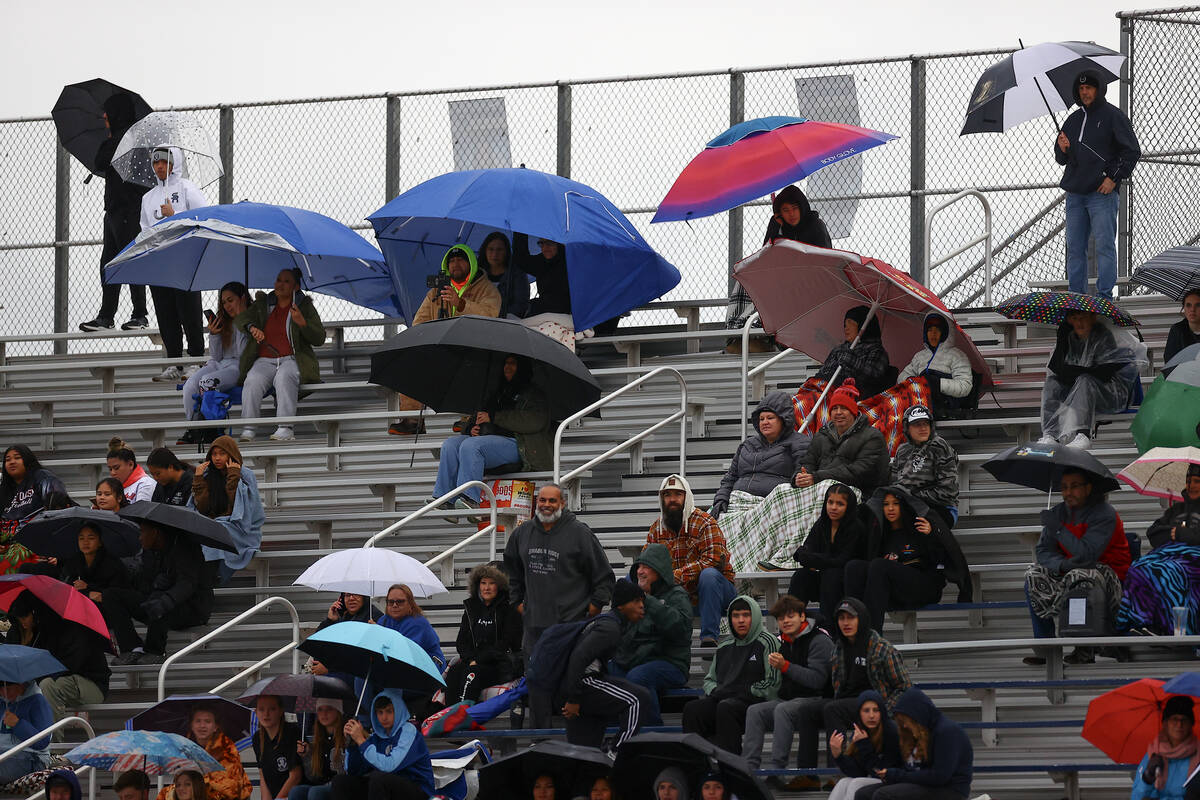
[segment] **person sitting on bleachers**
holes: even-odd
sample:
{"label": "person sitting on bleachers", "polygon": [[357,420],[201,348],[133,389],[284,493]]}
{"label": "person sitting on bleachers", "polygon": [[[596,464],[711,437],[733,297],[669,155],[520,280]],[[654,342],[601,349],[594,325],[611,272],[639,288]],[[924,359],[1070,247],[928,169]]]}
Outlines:
{"label": "person sitting on bleachers", "polygon": [[1172,504],[1148,529],[1147,535],[1152,551],[1131,564],[1125,576],[1116,625],[1119,631],[1144,630],[1156,635],[1170,635],[1174,629],[1173,607],[1187,608],[1188,618],[1184,626],[1189,634],[1199,629],[1197,611],[1200,606],[1200,550],[1200,464],[1189,464],[1182,502]]}
{"label": "person sitting on bleachers", "polygon": [[852,379],[865,397],[869,397],[887,388],[885,379],[890,360],[882,342],[882,332],[878,317],[873,315],[864,330],[862,327],[870,311],[869,306],[861,305],[849,309],[844,316],[844,341],[835,346],[827,356],[815,378],[822,381],[834,381],[835,388]]}
{"label": "person sitting on bleachers", "polygon": [[1182,299],[1182,306],[1181,311],[1183,318],[1170,327],[1164,349],[1163,357],[1164,363],[1169,361],[1179,352],[1185,348],[1194,344],[1200,343],[1200,289],[1193,288],[1188,290]]}
{"label": "person sitting on bleachers", "polygon": [[849,561],[862,558],[866,550],[868,529],[858,512],[858,499],[854,490],[845,484],[833,483],[826,492],[820,518],[810,528],[808,535],[791,556],[800,565],[794,572],[789,584],[788,594],[805,601],[818,600],[825,624],[832,628],[832,611],[845,594],[844,570]]}
{"label": "person sitting on bleachers", "polygon": [[45,800],[82,800],[82,792],[78,778],[72,769],[58,769],[51,773],[46,779],[44,787],[45,793]]}
{"label": "person sitting on bleachers", "polygon": [[377,695],[371,705],[371,732],[370,736],[358,719],[350,718],[343,727],[347,741],[346,773],[333,777],[331,787],[333,800],[412,800],[429,797],[435,790],[433,769],[425,740],[418,729],[409,722],[409,713],[399,689],[386,689]]}
{"label": "person sitting on bleachers", "polygon": [[113,790],[117,796],[118,800],[148,800],[150,788],[150,783],[148,775],[144,771],[135,769],[121,773],[113,784]]}
{"label": "person sitting on bleachers", "polygon": [[1125,332],[1112,330],[1092,312],[1071,311],[1058,329],[1056,346],[1050,359],[1041,402],[1041,444],[1061,443],[1088,450],[1097,414],[1122,412],[1129,403],[1133,383],[1138,377],[1138,361],[1143,361],[1145,348]]}
{"label": "person sitting on bleachers", "polygon": [[900,752],[905,762],[899,766],[880,770],[878,774],[884,783],[860,789],[854,797],[866,800],[958,800],[969,797],[973,771],[973,750],[969,737],[958,724],[946,717],[920,689],[910,688],[900,696],[894,710],[899,734]]}
{"label": "person sitting on bleachers", "polygon": [[911,361],[898,375],[898,382],[917,376],[925,377],[929,388],[931,405],[935,414],[943,419],[960,409],[962,400],[970,394],[973,387],[973,378],[971,365],[965,353],[954,345],[954,330],[942,314],[930,313],[925,316],[924,326],[923,347],[915,353]]}
{"label": "person sitting on bleachers", "polygon": [[[260,417],[261,401],[270,387],[275,389],[276,414],[279,418],[295,416],[300,384],[320,382],[320,368],[314,349],[325,342],[325,330],[311,298],[300,290],[301,276],[299,269],[282,269],[276,278],[271,294],[258,293],[253,303],[233,320],[233,326],[248,336],[239,360],[238,384],[242,386],[242,416],[248,419]],[[291,422],[279,425],[271,435],[272,440],[288,441],[295,438]],[[249,443],[256,437],[253,425],[244,425],[239,438]]]}
{"label": "person sitting on bleachers", "polygon": [[346,739],[344,731],[345,719],[342,700],[337,698],[314,698],[315,711],[310,743],[302,738],[297,745],[297,754],[301,757],[304,776],[304,783],[291,789],[288,796],[290,800],[330,800],[332,793],[331,783],[334,776],[345,772]]}
{"label": "person sitting on bleachers", "polygon": [[237,571],[247,566],[261,547],[265,514],[253,470],[244,466],[240,448],[231,436],[223,435],[214,440],[207,453],[206,460],[196,466],[192,486],[192,495],[189,506],[219,523],[229,532],[237,550],[233,552],[207,546],[202,547],[205,561],[217,561],[217,582],[219,586],[225,586]]}
{"label": "person sitting on bleachers", "polygon": [[[331,603],[326,615],[318,625],[317,630],[321,630],[331,625],[346,621],[371,622],[377,621],[384,615],[370,603],[370,598],[364,595],[349,593],[341,593],[336,600]],[[330,673],[321,662],[310,658],[308,669],[313,674],[320,676],[329,675],[342,680],[350,687],[355,683],[355,677],[344,673]]]}
{"label": "person sitting on bleachers", "polygon": [[572,307],[565,247],[561,244],[541,237],[536,241],[540,251],[537,255],[530,254],[528,233],[514,232],[512,243],[512,264],[536,280],[538,293],[529,306],[528,317],[544,314],[572,315]]}
{"label": "person sitting on bleachers", "polygon": [[790,395],[781,391],[772,391],[765,396],[752,413],[750,419],[755,431],[739,444],[714,496],[710,514],[717,520],[728,509],[732,492],[739,492],[761,498],[767,496],[776,486],[790,483],[801,468],[811,440],[807,434],[796,434],[793,423],[794,413]]}
{"label": "person sitting on bleachers", "polygon": [[48,575],[69,584],[99,605],[102,601],[102,592],[111,587],[127,587],[129,582],[128,571],[121,559],[110,555],[103,545],[100,532],[92,525],[82,525],[77,535],[77,551],[64,559],[48,558],[41,563],[28,565],[22,568],[23,572]]}
{"label": "person sitting on bleachers", "polygon": [[[0,719],[0,753],[6,752],[11,748],[50,726],[54,722],[52,709],[35,681],[21,683],[0,683],[0,698],[4,705],[3,715]],[[30,773],[46,769],[49,763],[49,748],[51,736],[47,734],[4,762],[0,762],[0,784],[10,783]]]}
{"label": "person sitting on bleachers", "polygon": [[154,479],[137,464],[135,453],[121,437],[113,436],[108,443],[107,466],[111,476],[121,481],[126,500],[131,503],[151,499],[156,486]]}
{"label": "person sitting on bleachers", "polygon": [[45,508],[49,499],[54,495],[67,495],[66,488],[60,479],[52,472],[42,466],[34,453],[24,444],[14,444],[5,449],[3,471],[0,477],[0,519],[19,523]]}
{"label": "person sitting on bleachers", "polygon": [[129,505],[129,501],[126,499],[121,481],[114,477],[102,478],[97,484],[95,495],[92,502],[92,508],[108,511],[115,513],[125,506]]}
{"label": "person sitting on bleachers", "polygon": [[[252,745],[260,776],[259,795],[260,800],[282,800],[288,796],[290,790],[301,783],[303,776],[298,747],[301,736],[298,724],[285,718],[281,701],[278,696],[264,694],[257,697],[255,707],[259,726],[253,737]],[[345,732],[349,733],[349,723]]]}
{"label": "person sitting on bleachers", "polygon": [[192,494],[193,469],[190,465],[182,461],[171,451],[163,446],[151,451],[146,460],[146,468],[157,484],[151,499],[155,502],[159,502],[175,506],[187,506]]}
{"label": "person sitting on bleachers", "polygon": [[[247,287],[242,283],[234,281],[226,284],[219,291],[219,309],[208,324],[208,345],[211,359],[188,377],[183,386],[182,397],[186,420],[195,420],[201,417],[196,396],[212,390],[228,392],[238,385],[240,369],[239,362],[247,343],[247,334],[233,324],[235,319],[249,307],[251,300]],[[180,445],[208,443],[219,430],[214,428],[204,429],[187,429],[175,444]]]}
{"label": "person sitting on bleachers", "polygon": [[1163,705],[1160,729],[1147,746],[1147,750],[1135,773],[1130,800],[1191,800],[1194,796],[1194,789],[1185,788],[1200,765],[1200,744],[1194,732],[1195,715],[1193,698],[1185,695],[1171,695]]}
{"label": "person sitting on bleachers", "polygon": [[444,676],[446,705],[467,701],[478,702],[484,689],[510,681],[523,673],[522,643],[523,633],[522,617],[509,597],[509,581],[499,562],[476,565],[468,575],[468,596],[463,600],[464,610],[456,638],[457,661],[448,668]]}
{"label": "person sitting on bleachers", "polygon": [[795,485],[802,488],[809,487],[824,480],[834,480],[855,487],[867,498],[880,485],[887,481],[890,473],[889,458],[882,434],[860,413],[857,389],[851,381],[832,392],[829,403],[831,420],[821,427],[814,436],[806,455],[799,474],[794,477]]}
{"label": "person sitting on bleachers", "polygon": [[[1095,476],[1081,469],[1069,468],[1062,472],[1060,484],[1063,502],[1041,512],[1042,531],[1035,548],[1036,562],[1026,570],[1025,587],[1035,639],[1055,636],[1055,621],[1068,594],[1084,585],[1098,585],[1108,601],[1110,619],[1114,619],[1122,596],[1122,582],[1130,565],[1131,557],[1123,523],[1115,508],[1107,502],[1106,494],[1095,491]],[[1067,663],[1078,664],[1095,662],[1092,648],[1079,647],[1064,659]],[[1022,659],[1028,665],[1043,665],[1046,659],[1035,649],[1035,655]]]}
{"label": "person sitting on bleachers", "polygon": [[498,314],[500,318],[521,319],[527,315],[530,302],[530,284],[527,274],[512,264],[512,248],[508,239],[503,232],[494,231],[486,236],[478,251],[482,254],[487,276],[500,294],[501,302]]}
{"label": "person sitting on bleachers", "polygon": [[[187,738],[197,743],[221,765],[222,769],[208,772],[202,777],[203,789],[208,800],[249,800],[253,788],[242,764],[239,752],[233,740],[221,729],[215,712],[211,706],[199,701],[190,709]],[[172,786],[164,786],[157,796],[157,800],[180,800]]]}
{"label": "person sitting on bleachers", "polygon": [[839,779],[828,800],[855,800],[858,789],[882,783],[875,771],[902,766],[898,729],[889,715],[882,696],[873,690],[865,690],[859,696],[859,712],[853,726],[845,731],[831,731],[829,738],[829,751],[837,766],[846,777]]}
{"label": "person sitting on bleachers", "polygon": [[925,502],[931,511],[937,513],[948,528],[953,528],[958,518],[957,506],[959,490],[958,479],[958,456],[954,450],[936,431],[933,415],[925,406],[913,406],[906,410],[903,419],[903,428],[906,441],[901,445],[891,463],[891,483],[906,490],[915,497]]}

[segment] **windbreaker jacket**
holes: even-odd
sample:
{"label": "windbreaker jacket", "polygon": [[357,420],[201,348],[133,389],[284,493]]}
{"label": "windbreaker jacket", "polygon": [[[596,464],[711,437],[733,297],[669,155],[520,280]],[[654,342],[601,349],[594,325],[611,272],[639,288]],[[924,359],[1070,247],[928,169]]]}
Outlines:
{"label": "windbreaker jacket", "polygon": [[[714,497],[714,504],[727,503],[732,491],[737,490],[761,497],[765,496],[779,484],[790,483],[803,464],[811,439],[807,434],[797,433],[794,428],[795,413],[791,395],[781,391],[775,391],[766,395],[750,417],[755,431],[739,445]],[[760,416],[766,410],[779,416],[783,424],[780,437],[770,443],[757,429]]]}
{"label": "windbreaker jacket", "polygon": [[[452,308],[448,309],[448,316],[473,315],[491,317],[500,316],[501,298],[499,291],[478,266],[476,254],[468,247],[457,245],[448,250],[443,259],[440,271],[449,276],[448,265],[449,255],[452,250],[460,250],[465,254],[470,265],[470,272],[465,287],[457,293],[467,303],[462,311]],[[438,298],[439,293],[436,288],[431,288],[422,302],[414,316],[412,325],[416,325],[438,319],[441,302]]]}
{"label": "windbreaker jacket", "polygon": [[[319,362],[315,355],[314,348],[325,343],[326,333],[318,313],[310,297],[297,289],[292,302],[298,307],[307,324],[303,327],[296,325],[289,317],[286,330],[298,367],[302,384],[320,382]],[[233,320],[234,327],[246,334],[246,343],[239,360],[239,385],[244,385],[246,375],[257,358],[259,345],[250,334],[248,329],[251,325],[265,331],[267,318],[277,305],[276,295],[274,291],[267,294],[258,292],[253,303]]]}
{"label": "windbreaker jacket", "polygon": [[[751,628],[743,639],[732,635],[718,646],[703,683],[704,695],[721,699],[737,697],[753,700],[771,700],[777,698],[782,680],[782,674],[768,663],[768,655],[779,651],[780,639],[764,630],[759,603],[751,597],[740,595],[730,605],[740,600],[748,604],[751,615]],[[731,612],[727,608],[726,616],[732,632]]]}
{"label": "windbreaker jacket", "polygon": [[909,688],[899,697],[893,712],[904,714],[930,733],[929,763],[910,768],[903,764],[886,772],[885,784],[901,783],[935,787],[948,787],[965,798],[969,796],[973,772],[973,748],[967,735],[958,724],[944,716],[920,689]]}
{"label": "windbreaker jacket", "polygon": [[165,181],[155,180],[155,184],[142,196],[140,224],[143,232],[164,219],[160,207],[168,202],[176,213],[192,210],[210,205],[209,201],[202,191],[191,181],[182,176],[183,154],[178,148],[171,147],[175,163]]}
{"label": "windbreaker jacket", "polygon": [[643,564],[653,569],[659,576],[644,599],[645,617],[625,628],[619,649],[613,659],[616,664],[626,670],[650,661],[661,660],[670,663],[686,675],[689,671],[692,633],[693,610],[687,591],[675,583],[670,553],[665,544],[647,544],[630,569],[629,580],[637,584],[637,566]]}
{"label": "windbreaker jacket", "polygon": [[886,444],[881,433],[871,425],[865,414],[860,413],[845,433],[839,436],[832,420],[821,427],[813,438],[804,460],[804,466],[816,481],[833,480],[859,488],[864,497],[870,496],[874,489],[888,480],[890,473],[890,462]]}
{"label": "windbreaker jacket", "polygon": [[[373,770],[402,776],[417,785],[425,795],[432,795],[435,790],[433,771],[428,750],[424,738],[417,727],[408,722],[410,714],[404,701],[402,692],[397,689],[386,689],[374,698],[385,696],[391,700],[395,711],[394,722],[390,730],[384,730],[373,711],[369,710],[373,734],[360,746],[354,746],[353,741],[347,742],[346,773],[352,775],[364,775]],[[368,708],[374,709],[374,700]]]}
{"label": "windbreaker jacket", "polygon": [[1080,107],[1065,120],[1061,129],[1071,145],[1065,152],[1054,142],[1054,155],[1057,163],[1065,167],[1060,186],[1064,191],[1080,194],[1089,194],[1097,190],[1106,176],[1118,184],[1129,178],[1141,154],[1140,147],[1129,120],[1121,110],[1106,101],[1106,83],[1098,79],[1100,85],[1095,100],[1089,108],[1080,102],[1077,81],[1073,88],[1074,99]]}
{"label": "windbreaker jacket", "polygon": [[608,661],[616,654],[629,624],[614,608],[598,615],[585,625],[570,651],[559,690],[555,695],[556,700],[561,698],[566,702],[579,702],[584,678],[593,675],[604,675]]}
{"label": "windbreaker jacket", "polygon": [[[912,683],[901,654],[885,638],[869,627],[870,616],[864,603],[856,598],[850,597],[845,599],[858,610],[859,635],[868,635],[866,654],[868,680],[872,688],[883,697],[888,711],[894,712],[896,704],[903,692],[911,687]],[[840,627],[834,625],[835,648],[831,668],[831,680],[835,697],[839,695],[839,690],[845,678],[847,653],[853,646],[840,631]]]}
{"label": "windbreaker jacket", "polygon": [[927,336],[923,335],[923,347],[915,353],[909,364],[899,373],[898,381],[921,375],[928,370],[943,373],[948,376],[938,378],[938,388],[942,393],[951,397],[962,398],[971,392],[973,381],[971,365],[965,353],[956,347],[957,334],[955,326],[951,326],[943,315],[932,313],[926,316],[924,326],[927,330],[931,318],[935,317],[941,320],[942,337],[936,348],[930,346]]}

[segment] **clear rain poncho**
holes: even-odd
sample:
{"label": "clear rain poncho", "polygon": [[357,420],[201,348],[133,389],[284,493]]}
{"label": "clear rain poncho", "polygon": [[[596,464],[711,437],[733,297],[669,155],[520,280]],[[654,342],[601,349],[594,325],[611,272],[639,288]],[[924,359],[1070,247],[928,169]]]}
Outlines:
{"label": "clear rain poncho", "polygon": [[1128,406],[1133,382],[1137,378],[1140,366],[1147,363],[1146,347],[1127,330],[1110,328],[1103,319],[1097,319],[1087,339],[1082,341],[1065,322],[1059,327],[1057,344],[1048,366],[1049,373],[1043,389],[1041,417],[1043,434],[1064,441],[1081,432],[1091,435],[1097,414],[1121,412]]}

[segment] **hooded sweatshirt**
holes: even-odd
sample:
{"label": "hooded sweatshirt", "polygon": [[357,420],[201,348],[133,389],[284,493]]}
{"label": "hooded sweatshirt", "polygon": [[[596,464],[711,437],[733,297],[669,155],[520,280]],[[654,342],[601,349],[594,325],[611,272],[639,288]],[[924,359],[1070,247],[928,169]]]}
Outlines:
{"label": "hooded sweatshirt", "polygon": [[1101,501],[1073,509],[1063,502],[1041,512],[1040,516],[1043,528],[1035,549],[1037,563],[1055,574],[1063,574],[1075,568],[1092,568],[1101,563],[1108,565],[1122,581],[1131,563],[1131,557],[1122,521],[1114,507],[1107,502]]}
{"label": "hooded sweatshirt", "polygon": [[[716,568],[732,583],[735,573],[731,564],[727,543],[716,519],[709,514],[695,507],[694,498],[690,485],[683,476],[672,474],[664,478],[659,490],[660,515],[650,527],[646,544],[660,543],[666,545],[671,555],[675,582],[687,591],[693,604],[697,603],[699,574],[706,568]],[[682,515],[684,523],[678,531],[668,528],[663,521],[662,493],[668,489],[682,489],[685,493]]]}
{"label": "hooded sweatshirt", "polygon": [[514,233],[512,243],[512,264],[537,280],[538,296],[530,304],[530,315],[548,313],[571,314],[571,298],[565,248],[560,242],[557,255],[552,259],[547,259],[540,254],[530,254],[528,235],[524,233]]}
{"label": "hooded sweatshirt", "polygon": [[117,94],[104,101],[104,110],[108,118],[110,134],[99,146],[95,161],[98,168],[103,171],[105,180],[104,207],[106,212],[118,212],[131,215],[138,213],[141,199],[147,188],[139,184],[124,181],[119,172],[111,166],[111,160],[120,141],[129,128],[137,121],[137,114],[131,98],[125,94]]}
{"label": "hooded sweatshirt", "polygon": [[1118,184],[1129,178],[1141,154],[1140,147],[1129,120],[1121,110],[1106,101],[1107,86],[1094,71],[1085,71],[1080,75],[1089,75],[1099,83],[1095,100],[1090,106],[1083,106],[1079,96],[1079,81],[1074,81],[1073,94],[1075,101],[1080,107],[1065,120],[1061,129],[1071,145],[1064,153],[1055,140],[1054,153],[1056,162],[1065,167],[1060,186],[1065,191],[1078,194],[1089,194],[1097,190],[1106,176]]}
{"label": "hooded sweatshirt", "polygon": [[[54,722],[52,709],[40,689],[36,681],[30,681],[15,701],[7,702],[0,700],[0,753],[7,750],[50,726]],[[44,764],[48,762],[51,736],[46,736],[37,740],[23,751],[38,759]],[[19,719],[15,726],[10,727],[3,721],[3,717],[9,710]]]}
{"label": "hooded sweatshirt", "polygon": [[785,660],[782,671],[782,681],[778,695],[781,700],[788,700],[800,697],[812,697],[829,696],[829,670],[834,648],[832,639],[810,618],[806,618],[804,625],[794,639],[781,632],[779,651]]}
{"label": "hooded sweatshirt", "polygon": [[352,775],[364,775],[373,770],[402,776],[417,785],[425,795],[432,795],[435,790],[433,771],[428,750],[419,729],[407,721],[410,715],[400,689],[385,689],[374,698],[386,697],[391,701],[395,711],[394,722],[390,729],[383,728],[374,712],[374,701],[371,706],[372,734],[362,745],[355,747],[352,741],[347,742],[346,771]]}
{"label": "hooded sweatshirt", "polygon": [[[969,795],[973,772],[973,749],[967,734],[954,722],[946,717],[920,689],[909,688],[900,697],[893,712],[909,717],[930,733],[929,762],[910,768],[903,764],[895,769],[888,769],[885,780],[886,784],[909,783],[932,787],[947,786],[965,798]],[[905,759],[910,755],[902,752],[901,757]]]}
{"label": "hooded sweatshirt", "polygon": [[654,581],[644,599],[645,615],[643,619],[628,626],[623,635],[621,644],[613,661],[625,670],[655,660],[666,661],[686,675],[690,666],[693,610],[687,592],[675,582],[670,552],[664,544],[647,544],[630,569],[629,580],[636,584],[638,567],[643,564],[655,571],[659,577]]}
{"label": "hooded sweatshirt", "polygon": [[820,516],[801,545],[793,552],[793,559],[804,567],[821,570],[831,568],[842,569],[850,559],[862,559],[867,543],[868,531],[858,513],[858,500],[852,493],[847,500],[847,508],[839,523],[836,535],[832,534],[832,521],[827,514],[826,503],[822,503]]}
{"label": "hooded sweatshirt", "polygon": [[706,695],[717,699],[742,698],[749,702],[776,699],[781,683],[782,674],[768,663],[768,655],[779,650],[780,640],[763,628],[761,609],[757,602],[749,596],[740,595],[731,602],[726,614],[731,632],[734,606],[748,605],[751,616],[751,626],[745,637],[732,635],[718,646],[711,665],[704,679],[703,688]]}
{"label": "hooded sweatshirt", "polygon": [[660,771],[655,778],[652,789],[653,796],[658,797],[659,786],[665,783],[674,786],[677,791],[677,800],[690,800],[689,785],[686,774],[682,768],[677,766],[668,766]]}
{"label": "hooded sweatshirt", "polygon": [[860,689],[851,694],[847,691],[849,686],[850,670],[854,669],[856,661],[861,660],[859,667],[865,669],[868,687],[882,695],[889,710],[893,710],[901,694],[912,685],[901,654],[885,639],[870,627],[870,616],[864,603],[857,598],[847,597],[844,601],[856,609],[859,622],[859,631],[852,643],[842,634],[840,625],[834,624],[835,649],[831,665],[831,679],[835,698],[856,696]]}
{"label": "hooded sweatshirt", "polygon": [[[843,745],[842,754],[835,759],[836,764],[847,777],[875,777],[875,769],[889,769],[900,766],[901,762],[898,731],[896,724],[889,716],[887,707],[881,695],[873,690],[866,690],[858,695],[860,712],[863,705],[869,701],[875,702],[880,709],[883,740],[882,751],[877,750],[869,737],[853,743],[853,752],[847,752],[851,744],[850,737]],[[863,727],[861,723],[861,712],[857,715],[859,727]]]}
{"label": "hooded sweatshirt", "polygon": [[[523,633],[523,620],[514,603],[510,602],[508,577],[501,569],[491,564],[480,564],[471,571],[468,578],[469,596],[463,601],[464,609],[456,640],[456,652],[462,660],[492,667],[508,665],[513,674],[519,674]],[[488,604],[479,597],[479,584],[484,577],[496,582],[498,589],[496,597]]]}
{"label": "hooded sweatshirt", "polygon": [[[764,238],[763,245],[769,244],[778,239],[788,239],[818,247],[829,248],[833,245],[826,224],[820,218],[818,212],[814,211],[803,191],[794,185],[790,185],[777,193],[773,201],[773,215],[770,220]],[[796,225],[789,225],[780,221],[780,206],[784,203],[793,203],[800,207],[801,215]]]}
{"label": "hooded sweatshirt", "polygon": [[78,778],[72,770],[68,769],[60,769],[52,773],[46,780],[45,784],[46,796],[48,796],[50,790],[53,786],[58,785],[66,786],[70,792],[70,800],[81,800],[81,787],[79,783]]}
{"label": "hooded sweatshirt", "polygon": [[886,482],[890,473],[890,462],[886,444],[881,433],[873,427],[865,414],[859,413],[844,434],[839,435],[832,419],[818,430],[806,452],[804,466],[817,483],[824,480],[833,480],[856,487],[866,496],[870,495],[876,487]]}
{"label": "hooded sweatshirt", "polygon": [[959,467],[957,454],[947,442],[937,434],[935,420],[929,419],[930,437],[923,443],[915,443],[909,434],[909,424],[906,419],[903,428],[906,441],[900,445],[891,464],[891,483],[900,486],[916,496],[931,504],[948,507],[957,507],[959,491],[958,477]]}
{"label": "hooded sweatshirt", "polygon": [[[476,255],[472,249],[464,245],[455,245],[448,249],[443,258],[440,271],[449,277],[448,265],[450,253],[456,250],[462,251],[466,256],[471,268],[467,280],[461,287],[451,285],[460,298],[464,299],[467,305],[460,311],[452,306],[447,308],[448,316],[473,315],[489,317],[499,317],[501,302],[500,293],[479,266]],[[415,325],[438,319],[441,305],[437,288],[431,288],[414,315],[412,324]]]}
{"label": "hooded sweatshirt", "polygon": [[[926,315],[923,327],[923,347],[913,357],[908,365],[899,373],[898,382],[921,375],[927,371],[942,373],[942,377],[936,378],[941,393],[950,397],[963,398],[971,392],[973,381],[971,365],[966,355],[955,346],[957,337],[956,326],[951,326],[942,314],[931,313]],[[941,329],[941,337],[937,347],[931,346],[926,332],[932,324]],[[936,379],[930,375],[930,381]]]}
{"label": "hooded sweatshirt", "polygon": [[[1185,495],[1183,500],[1168,507],[1162,516],[1153,523],[1146,532],[1152,549],[1178,542],[1200,547],[1200,499],[1190,501]],[[1175,540],[1171,538],[1171,530],[1175,528]]]}
{"label": "hooded sweatshirt", "polygon": [[[204,480],[194,481],[192,498],[188,505],[212,518],[227,530],[236,548],[236,553],[205,545],[201,548],[206,561],[222,561],[230,568],[236,570],[246,567],[261,547],[262,529],[265,522],[265,513],[253,470],[245,466],[235,469],[231,464],[226,467],[223,475],[211,465],[206,469]],[[214,441],[208,452],[210,462],[213,447],[219,447],[227,452],[232,460],[242,464],[242,456],[236,442],[229,436],[221,436]],[[224,495],[219,495],[212,490],[214,485],[223,487]]]}
{"label": "hooded sweatshirt", "polygon": [[[959,590],[957,602],[964,603],[973,601],[973,579],[965,557],[957,540],[938,514],[933,514],[923,500],[908,494],[902,487],[889,486],[878,488],[867,503],[875,518],[868,541],[865,557],[869,560],[895,553],[901,563],[926,572],[931,580],[940,582],[943,586],[946,581],[953,583]],[[900,529],[893,529],[883,516],[883,498],[889,492],[897,495],[901,500],[903,515]],[[912,523],[915,517],[923,517],[931,524],[930,534],[921,534]]]}
{"label": "hooded sweatshirt", "polygon": [[[803,464],[811,439],[810,435],[797,433],[794,427],[795,414],[791,395],[781,391],[774,391],[767,394],[752,413],[751,418],[755,431],[739,445],[714,497],[713,504],[727,504],[732,491],[736,490],[763,497],[780,484],[790,483]],[[775,413],[782,421],[782,430],[775,442],[770,442],[758,431],[759,419],[763,411]]]}
{"label": "hooded sweatshirt", "polygon": [[524,605],[523,625],[541,631],[557,623],[581,620],[586,617],[589,604],[602,608],[609,602],[615,580],[611,565],[595,534],[573,512],[563,509],[559,520],[547,532],[536,516],[517,527],[508,539],[503,558],[510,585],[511,602]]}
{"label": "hooded sweatshirt", "polygon": [[183,158],[182,151],[175,147],[170,147],[174,161],[165,181],[155,178],[155,185],[144,194],[141,200],[141,229],[145,231],[164,219],[160,206],[169,203],[176,213],[192,210],[210,205],[208,199],[194,183],[182,176]]}

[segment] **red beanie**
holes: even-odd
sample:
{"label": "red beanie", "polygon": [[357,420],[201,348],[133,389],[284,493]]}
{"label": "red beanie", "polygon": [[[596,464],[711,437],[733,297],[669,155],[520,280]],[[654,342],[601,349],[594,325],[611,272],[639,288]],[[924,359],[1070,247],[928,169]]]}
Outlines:
{"label": "red beanie", "polygon": [[848,378],[835,390],[831,394],[828,406],[831,412],[835,406],[842,406],[850,410],[852,415],[857,416],[859,412],[858,402],[859,392],[856,387],[854,379]]}

